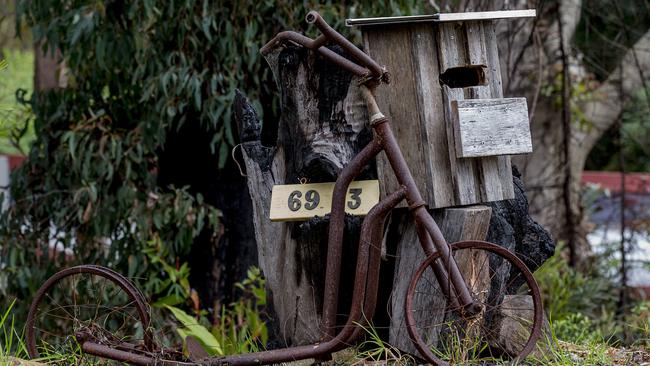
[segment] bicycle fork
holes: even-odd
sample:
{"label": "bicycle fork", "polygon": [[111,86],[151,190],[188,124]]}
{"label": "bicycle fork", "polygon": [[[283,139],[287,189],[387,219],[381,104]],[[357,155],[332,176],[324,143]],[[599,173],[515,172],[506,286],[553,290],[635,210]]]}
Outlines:
{"label": "bicycle fork", "polygon": [[444,237],[435,221],[425,208],[426,203],[423,199],[392,131],[387,117],[382,114],[370,89],[365,86],[361,86],[362,94],[367,103],[370,122],[396,176],[400,184],[406,188],[406,199],[415,219],[418,238],[427,257],[438,251],[441,255],[442,263],[435,260],[432,264],[432,268],[443,292],[451,302],[453,306],[459,308],[462,314],[470,316],[478,314],[482,311],[482,307],[474,301],[456,262],[453,258],[450,246]]}

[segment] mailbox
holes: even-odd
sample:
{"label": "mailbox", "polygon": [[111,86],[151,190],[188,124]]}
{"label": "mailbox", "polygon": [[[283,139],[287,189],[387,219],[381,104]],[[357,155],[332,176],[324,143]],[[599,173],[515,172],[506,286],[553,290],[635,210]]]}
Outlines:
{"label": "mailbox", "polygon": [[[378,89],[377,99],[382,109],[390,118],[396,136],[420,190],[430,209],[501,200],[514,198],[510,155],[528,153],[532,150],[526,98],[503,98],[497,42],[494,23],[496,19],[527,17],[535,17],[535,10],[504,11],[443,14],[380,18],[347,19],[347,25],[361,27],[366,52],[389,71],[391,85]],[[382,194],[393,191],[399,186],[384,155],[378,158],[377,165]]]}

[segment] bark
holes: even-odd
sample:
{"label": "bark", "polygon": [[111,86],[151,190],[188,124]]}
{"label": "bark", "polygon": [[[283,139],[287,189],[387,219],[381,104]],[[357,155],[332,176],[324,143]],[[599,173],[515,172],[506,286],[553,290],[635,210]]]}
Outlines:
{"label": "bark", "polygon": [[[356,154],[370,141],[371,135],[366,126],[367,114],[354,78],[348,73],[302,48],[290,46],[276,51],[266,56],[276,79],[282,98],[282,115],[278,124],[277,143],[271,147],[263,146],[259,139],[264,133],[254,111],[242,94],[238,94],[235,105],[235,118],[239,126],[254,214],[255,236],[257,240],[259,264],[267,280],[267,291],[281,338],[279,346],[312,343],[319,340],[327,238],[328,218],[315,218],[307,221],[274,223],[268,219],[271,190],[274,184],[294,184],[306,179],[309,183],[334,181],[339,173]],[[361,218],[346,217],[342,277],[339,313],[347,314],[352,282],[346,279],[353,278]],[[358,179],[375,179],[374,165],[362,172]],[[346,320],[343,315],[339,322]]]}

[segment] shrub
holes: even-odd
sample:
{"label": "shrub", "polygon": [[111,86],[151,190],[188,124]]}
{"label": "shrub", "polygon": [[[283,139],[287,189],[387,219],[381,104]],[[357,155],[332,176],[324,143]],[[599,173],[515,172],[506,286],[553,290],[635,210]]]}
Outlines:
{"label": "shrub", "polygon": [[[79,263],[105,264],[138,279],[166,275],[162,262],[180,266],[177,259],[187,254],[195,238],[206,231],[214,240],[218,234],[218,208],[206,203],[202,196],[189,187],[161,186],[158,179],[159,158],[171,133],[186,124],[197,124],[206,135],[212,136],[212,149],[222,167],[236,139],[231,117],[231,105],[236,87],[244,89],[261,112],[276,113],[274,86],[269,69],[259,55],[259,48],[281,29],[304,29],[304,16],[309,8],[319,9],[339,30],[346,15],[395,15],[409,13],[422,6],[420,1],[408,0],[384,2],[332,3],[278,1],[216,0],[175,2],[151,0],[123,1],[102,1],[24,0],[17,3],[18,27],[30,26],[35,42],[41,42],[47,52],[61,51],[69,74],[68,88],[37,92],[27,101],[33,110],[36,139],[29,150],[28,159],[12,176],[11,194],[15,202],[0,220],[0,275],[11,280],[1,291],[27,300],[45,278],[59,267]],[[151,262],[142,252],[151,241],[159,241],[158,253],[165,261]]]}

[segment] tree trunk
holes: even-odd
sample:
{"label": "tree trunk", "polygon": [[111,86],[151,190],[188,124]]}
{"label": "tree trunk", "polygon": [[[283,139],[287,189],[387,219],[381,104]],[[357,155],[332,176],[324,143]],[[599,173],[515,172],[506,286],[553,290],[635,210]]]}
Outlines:
{"label": "tree trunk", "polygon": [[60,85],[59,73],[61,66],[61,56],[59,51],[52,52],[48,51],[43,53],[41,44],[34,44],[34,88],[38,91],[43,91],[58,88]]}
{"label": "tree trunk", "polygon": [[[235,108],[245,160],[249,188],[253,204],[255,235],[257,239],[259,264],[267,280],[267,292],[275,312],[277,324],[284,344],[304,344],[320,340],[320,318],[322,310],[328,218],[316,218],[302,222],[271,222],[269,218],[271,189],[275,184],[294,184],[306,181],[310,183],[334,181],[342,169],[372,138],[366,125],[367,113],[355,79],[348,73],[304,49],[291,47],[277,49],[266,57],[276,78],[282,97],[282,115],[278,125],[278,139],[276,147],[264,147],[260,142],[261,128],[254,111],[241,94],[237,95]],[[342,271],[342,278],[353,278],[361,218],[347,216]],[[338,313],[344,314],[348,312],[350,296],[341,295]],[[357,179],[371,179],[376,178],[373,165],[364,170]],[[342,281],[341,294],[351,293],[351,281]],[[344,322],[344,316],[337,321]]]}
{"label": "tree trunk", "polygon": [[234,284],[244,279],[249,268],[257,263],[257,254],[254,236],[252,230],[252,207],[246,183],[234,161],[229,159],[224,169],[218,169],[219,155],[210,149],[212,134],[206,133],[202,127],[194,123],[186,123],[178,130],[170,131],[163,149],[158,153],[159,159],[158,185],[162,187],[174,186],[179,187],[188,186],[192,194],[201,194],[206,202],[220,209],[222,215],[220,222],[222,230],[215,235],[211,230],[203,230],[192,244],[191,250],[186,259],[192,270],[190,274],[190,284],[198,293],[203,308],[215,310],[218,314],[221,304],[228,304],[239,296]]}

